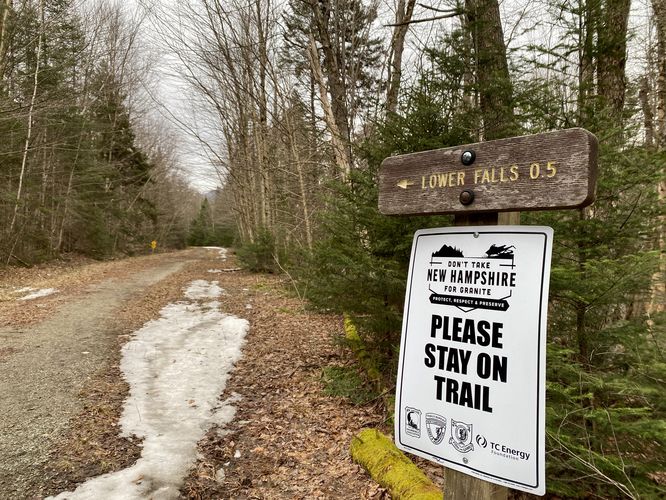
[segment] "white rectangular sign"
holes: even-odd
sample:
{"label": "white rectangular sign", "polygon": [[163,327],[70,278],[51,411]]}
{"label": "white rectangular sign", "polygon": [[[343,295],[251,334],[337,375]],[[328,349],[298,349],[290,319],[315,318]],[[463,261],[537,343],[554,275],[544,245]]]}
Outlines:
{"label": "white rectangular sign", "polygon": [[396,444],[399,448],[484,480],[540,495],[545,494],[545,377],[546,322],[553,230],[547,227],[523,226],[481,226],[419,230],[414,237],[407,286],[396,394],[395,425]]}

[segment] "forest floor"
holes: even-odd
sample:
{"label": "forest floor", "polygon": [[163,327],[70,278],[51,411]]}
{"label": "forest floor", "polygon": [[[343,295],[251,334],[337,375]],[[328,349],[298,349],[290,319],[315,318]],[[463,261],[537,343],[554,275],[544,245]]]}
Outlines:
{"label": "forest floor", "polygon": [[[100,263],[78,258],[28,269],[12,268],[0,270],[0,432],[0,498],[40,498],[73,489],[86,479],[130,467],[142,454],[141,439],[120,436],[120,418],[129,387],[120,369],[121,349],[146,322],[158,318],[165,305],[176,303],[183,298],[183,290],[194,280],[216,281],[225,292],[217,299],[221,311],[250,321],[242,356],[219,398],[235,406],[235,416],[229,424],[210,427],[198,444],[198,458],[181,484],[180,497],[252,499],[289,498],[387,498],[388,494],[348,457],[352,435],[364,427],[382,425],[384,416],[376,401],[360,405],[324,393],[323,370],[328,367],[352,367],[352,355],[338,340],[344,335],[341,317],[319,314],[306,310],[303,303],[284,290],[287,285],[278,277],[241,272],[233,258],[221,258],[218,250],[198,248]],[[30,294],[37,295],[32,300],[16,300]]]}

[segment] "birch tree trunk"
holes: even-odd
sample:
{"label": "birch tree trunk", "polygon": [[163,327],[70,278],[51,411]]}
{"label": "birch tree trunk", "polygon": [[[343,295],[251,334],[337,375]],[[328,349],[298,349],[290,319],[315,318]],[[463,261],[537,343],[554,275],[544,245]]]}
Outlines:
{"label": "birch tree trunk", "polygon": [[319,94],[326,124],[330,132],[335,159],[340,172],[344,179],[348,178],[351,167],[351,161],[347,151],[347,146],[340,130],[331,104],[329,100],[323,73],[319,60],[318,52],[314,36],[310,33],[309,40],[309,47],[308,56],[313,76],[319,90]]}
{"label": "birch tree trunk", "polygon": [[[330,92],[329,111],[335,123],[335,129],[330,129],[331,133],[337,135],[335,149],[339,150],[338,154],[343,157],[338,163],[344,168],[343,174],[346,178],[353,163],[351,151],[351,133],[349,119],[349,112],[347,104],[347,91],[344,79],[345,66],[334,49],[334,42],[331,38],[330,28],[331,4],[330,0],[311,1],[313,11],[316,34],[323,53],[323,63],[326,77],[325,81],[316,46],[312,44],[313,38],[312,33],[310,39],[311,65],[315,60],[318,67],[318,74],[317,78],[320,89],[326,89]],[[344,52],[341,57],[345,57]]]}
{"label": "birch tree trunk", "polygon": [[13,214],[9,229],[10,236],[14,230],[20,205],[24,180],[25,176],[33,131],[35,106],[38,90],[39,75],[44,34],[44,0],[40,0],[40,23],[33,83],[32,93],[28,110],[26,139],[23,150],[19,180]]}
{"label": "birch tree trunk", "polygon": [[[654,13],[657,36],[657,91],[656,144],[662,150],[666,145],[666,0],[653,0],[652,4]],[[657,273],[653,276],[650,302],[648,306],[648,313],[652,314],[662,312],[666,309],[666,215],[659,216],[660,223],[657,230],[658,234],[659,264]],[[662,164],[661,175],[661,181],[657,184],[658,200],[662,209],[666,201],[666,168]]]}

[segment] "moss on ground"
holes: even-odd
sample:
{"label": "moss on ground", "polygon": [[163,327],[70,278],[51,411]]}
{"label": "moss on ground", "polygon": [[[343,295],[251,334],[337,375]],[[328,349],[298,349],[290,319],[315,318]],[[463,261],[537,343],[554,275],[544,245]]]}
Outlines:
{"label": "moss on ground", "polygon": [[345,315],[344,322],[344,329],[346,338],[365,372],[369,380],[378,385],[381,377],[381,374],[367,350],[363,341],[360,336],[356,327],[352,320],[349,316]]}
{"label": "moss on ground", "polygon": [[397,449],[392,440],[375,429],[365,429],[353,438],[351,446],[351,454],[354,461],[366,469],[374,479],[382,486],[388,489],[393,498],[405,500],[442,500],[442,491],[433,484],[418,467],[411,462],[402,452]]}

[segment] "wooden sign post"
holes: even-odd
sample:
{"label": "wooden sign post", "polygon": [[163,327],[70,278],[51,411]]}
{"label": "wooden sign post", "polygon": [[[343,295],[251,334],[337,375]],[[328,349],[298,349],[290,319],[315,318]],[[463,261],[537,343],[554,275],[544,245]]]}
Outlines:
{"label": "wooden sign post", "polygon": [[[379,210],[386,215],[410,215],[455,214],[455,226],[519,225],[519,211],[576,208],[588,205],[594,201],[597,166],[597,138],[584,129],[577,128],[560,131],[459,146],[386,158],[381,167],[379,177]],[[406,434],[411,436],[412,444],[397,443],[406,449],[439,463],[450,463],[461,470],[456,463],[419,448],[419,442],[428,443],[421,435],[421,426],[427,426],[427,433],[433,445],[441,446],[447,429],[447,417],[407,407],[405,416]],[[448,468],[446,473],[445,499],[507,499],[507,487],[478,479],[494,475],[484,470],[475,477]],[[477,256],[466,257],[456,248],[448,247],[454,261],[447,263],[476,267],[496,265]],[[443,356],[447,349],[467,353],[463,349],[426,344],[426,366],[435,366],[434,348]],[[464,453],[474,449],[474,443],[456,439],[451,434],[452,443]],[[448,401],[443,376],[438,375],[437,399]],[[458,428],[472,440],[472,425],[456,422]],[[487,437],[476,434],[476,445],[489,450]],[[432,272],[432,280],[437,281],[447,275],[444,267]],[[502,455],[504,448],[497,443],[489,443],[497,455]],[[411,372],[422,375],[431,373],[415,364]],[[509,480],[499,482],[530,491],[530,487],[514,486],[522,483]],[[435,333],[439,318],[433,314],[431,338]],[[422,364],[423,350],[409,358]],[[403,340],[410,327],[403,325]],[[425,231],[421,239],[435,237]],[[465,455],[463,460],[466,465],[471,459]],[[422,338],[423,324],[417,330]],[[423,291],[417,291],[415,296],[424,296]],[[485,303],[504,302],[490,299]],[[453,434],[453,421],[448,424]],[[401,357],[402,371],[406,369]],[[461,426],[470,425],[465,431]],[[519,453],[515,448],[510,453]]]}

